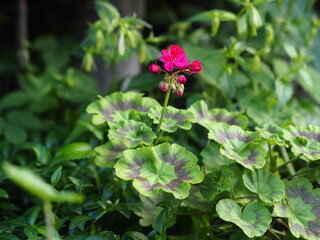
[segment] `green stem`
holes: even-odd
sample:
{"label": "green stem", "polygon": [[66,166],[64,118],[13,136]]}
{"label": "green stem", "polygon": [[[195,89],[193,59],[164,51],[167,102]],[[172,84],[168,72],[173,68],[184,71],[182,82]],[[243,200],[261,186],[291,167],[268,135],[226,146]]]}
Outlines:
{"label": "green stem", "polygon": [[93,162],[93,158],[92,160],[93,168],[93,172],[97,187],[97,189],[99,193],[100,195],[101,193],[101,184],[100,179],[95,163]]}
{"label": "green stem", "polygon": [[276,167],[277,163],[277,159],[273,159],[271,145],[272,144],[268,143],[269,158],[270,162],[270,171],[273,172],[274,172],[274,170]]}
{"label": "green stem", "polygon": [[166,93],[166,94],[163,106],[161,115],[159,123],[157,129],[156,134],[158,137],[156,141],[157,143],[159,136],[160,138],[159,134],[162,122],[163,122],[163,120],[165,113],[168,103],[171,91],[171,88],[169,88]]}
{"label": "green stem", "polygon": [[44,209],[45,221],[46,227],[47,239],[50,240],[55,240],[54,233],[54,228],[52,216],[52,206],[50,201],[44,201]]}
{"label": "green stem", "polygon": [[[295,161],[300,158],[303,154],[299,154],[299,155],[293,158],[288,160],[288,162],[285,157],[283,158],[287,161],[286,162],[280,166],[276,168],[275,168],[273,172],[274,172],[281,168],[290,164],[292,165],[291,163]],[[292,173],[295,174],[295,173],[296,172]],[[288,170],[290,173],[289,169]]]}
{"label": "green stem", "polygon": [[111,92],[113,92],[117,90],[117,75],[116,70],[117,72],[117,66],[116,61],[112,61],[111,64],[111,82],[110,86]]}
{"label": "green stem", "polygon": [[286,17],[287,21],[291,16],[293,5],[295,0],[290,0],[287,10]]}
{"label": "green stem", "polygon": [[302,175],[306,173],[314,171],[313,167],[312,169],[309,169],[295,174],[287,177],[284,179],[290,179],[300,175]]}
{"label": "green stem", "polygon": [[250,195],[246,196],[233,198],[235,200],[242,199],[253,198],[257,198],[257,196],[255,195]]}
{"label": "green stem", "polygon": [[230,196],[233,200],[234,196],[234,193],[232,180],[231,179],[229,180],[230,186],[230,195],[232,196]]}
{"label": "green stem", "polygon": [[160,131],[160,132],[154,144],[154,145],[158,145],[157,144],[159,140],[162,136],[163,135],[163,131]]}

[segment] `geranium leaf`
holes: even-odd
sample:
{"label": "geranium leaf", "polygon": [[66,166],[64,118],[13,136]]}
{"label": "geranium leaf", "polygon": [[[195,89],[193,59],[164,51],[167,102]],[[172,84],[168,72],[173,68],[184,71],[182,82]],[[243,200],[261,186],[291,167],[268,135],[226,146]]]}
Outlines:
{"label": "geranium leaf", "polygon": [[289,227],[292,234],[297,238],[302,237],[306,239],[312,240],[316,240],[320,239],[320,213],[319,209],[320,203],[320,189],[314,189],[311,183],[307,179],[303,178],[296,178],[290,181],[284,180],[285,186],[285,192],[287,198],[278,203],[276,203],[274,207],[274,211],[277,216],[282,217],[288,218]]}
{"label": "geranium leaf", "polygon": [[150,145],[157,136],[156,135],[152,130],[152,128],[141,122],[139,122],[132,120],[128,120],[126,121],[121,121],[116,124],[112,124],[111,127],[112,126],[109,130],[108,136],[111,141],[116,140],[122,140],[124,144],[127,148],[134,148],[141,144]]}
{"label": "geranium leaf", "polygon": [[88,113],[93,114],[92,122],[97,125],[102,124],[106,122],[112,122],[114,123],[123,120],[134,119],[139,120],[141,116],[146,116],[149,111],[151,107],[156,107],[161,105],[157,101],[151,98],[146,97],[142,97],[142,94],[131,92],[124,93],[120,92],[116,92],[92,103],[86,109]]}
{"label": "geranium leaf", "polygon": [[127,149],[122,140],[117,140],[119,141],[109,141],[106,143],[95,148],[94,151],[96,152],[96,156],[94,160],[96,165],[100,167],[113,167],[117,160],[121,158],[122,156],[123,151]]}
{"label": "geranium leaf", "polygon": [[133,180],[133,185],[142,195],[151,196],[158,194],[159,190],[162,189],[173,194],[177,199],[182,199],[187,197],[190,189],[190,183],[198,183],[202,181],[203,175],[197,163],[197,158],[194,154],[182,147],[176,144],[164,143],[154,147],[147,147],[136,149],[131,149],[124,151],[123,156],[115,165],[116,173],[117,176],[125,180]]}
{"label": "geranium leaf", "polygon": [[291,143],[292,147],[292,151],[296,156],[302,154],[307,158],[311,160],[316,160],[320,159],[320,127],[313,125],[309,125],[305,127],[298,127],[290,126],[283,130],[284,132],[284,138]]}
{"label": "geranium leaf", "polygon": [[282,146],[287,146],[283,138],[283,135],[282,128],[281,128],[275,124],[271,123],[266,123],[259,126],[255,128],[255,129],[259,131],[262,137],[267,140],[270,144]]}
{"label": "geranium leaf", "polygon": [[205,166],[208,171],[212,171],[216,169],[218,167],[226,165],[229,165],[236,162],[234,160],[229,158],[224,155],[221,154],[220,151],[221,146],[218,143],[214,142],[210,142],[209,145],[204,148],[201,153],[200,153],[203,158],[202,160]]}
{"label": "geranium leaf", "polygon": [[284,196],[285,193],[284,190],[285,187],[284,184],[275,174],[268,172],[258,169],[260,170],[248,171],[242,176],[242,177],[244,184],[249,191],[250,189],[250,191],[258,194],[261,200],[267,203],[272,203],[280,201]]}
{"label": "geranium leaf", "polygon": [[204,197],[205,198],[209,200],[214,200],[217,194],[223,191],[229,190],[230,186],[230,179],[233,175],[233,171],[229,170],[227,166],[222,166],[224,167],[217,168],[206,175],[202,183],[200,188],[201,192]]}
{"label": "geranium leaf", "polygon": [[251,238],[263,235],[266,231],[268,227],[272,220],[272,219],[268,210],[263,204],[256,202],[251,202],[245,206],[242,212],[238,205],[234,200],[230,199],[224,199],[220,200],[216,207],[217,212],[220,217],[225,221],[232,222],[242,229],[247,236]]}
{"label": "geranium leaf", "polygon": [[261,141],[259,132],[255,132],[245,131],[241,128],[237,126],[231,126],[225,123],[216,123],[212,125],[210,132],[209,130],[208,138],[214,140],[222,145],[220,152],[229,158],[236,160],[240,164],[249,169],[262,168],[265,164],[265,159],[267,152],[265,149],[265,143],[262,139]]}
{"label": "geranium leaf", "polygon": [[134,209],[135,214],[141,217],[139,221],[140,225],[145,227],[151,225],[155,228],[156,221],[158,216],[162,210],[162,209],[158,204],[163,201],[168,200],[168,196],[169,198],[168,193],[162,192],[152,197],[146,197],[142,195],[139,195],[139,196],[141,203],[138,207]]}
{"label": "geranium leaf", "polygon": [[248,118],[240,113],[238,112],[228,112],[227,110],[223,109],[217,109],[219,108],[209,110],[207,104],[202,100],[196,102],[189,107],[189,111],[193,113],[196,119],[196,122],[209,130],[211,129],[211,123],[221,122],[225,122],[231,125],[237,125],[243,128],[247,126],[248,122]]}
{"label": "geranium leaf", "polygon": [[205,199],[201,193],[200,188],[200,184],[196,184],[198,185],[191,185],[191,188],[189,194],[187,198],[183,200],[183,204],[184,203],[189,207],[197,210],[204,211],[208,211],[212,210],[213,206],[212,201]]}
{"label": "geranium leaf", "polygon": [[[187,130],[191,129],[192,125],[191,123],[195,121],[194,116],[187,110],[180,110],[170,106],[168,106],[165,113],[161,127],[161,130],[168,132],[175,132],[178,128],[179,127],[183,129]],[[156,124],[158,124],[161,116],[162,108],[163,107],[156,107],[151,109],[150,108],[149,117],[154,120],[152,121]]]}

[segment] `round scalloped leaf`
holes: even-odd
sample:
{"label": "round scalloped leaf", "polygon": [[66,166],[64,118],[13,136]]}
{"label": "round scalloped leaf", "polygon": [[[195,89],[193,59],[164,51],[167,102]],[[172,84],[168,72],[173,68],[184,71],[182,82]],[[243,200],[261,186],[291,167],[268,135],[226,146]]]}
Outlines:
{"label": "round scalloped leaf", "polygon": [[210,171],[214,170],[218,167],[226,165],[229,165],[236,162],[234,160],[227,157],[221,154],[220,151],[221,146],[218,143],[214,142],[210,142],[209,145],[204,148],[201,153],[200,153],[203,158],[203,163],[208,171]]}
{"label": "round scalloped leaf", "polygon": [[292,147],[292,151],[295,155],[299,155],[302,154],[307,158],[311,160],[316,160],[320,159],[320,127],[313,125],[309,125],[305,127],[299,126],[301,127],[298,127],[290,126],[283,130],[284,132],[284,138],[291,143]]}
{"label": "round scalloped leaf", "polygon": [[211,129],[211,124],[217,122],[223,122],[227,123],[231,125],[237,125],[243,128],[247,126],[248,122],[248,118],[240,113],[238,112],[230,112],[225,109],[217,109],[219,108],[209,110],[207,105],[205,101],[201,100],[194,103],[190,106],[188,110],[194,114],[197,123],[206,128],[209,130]]}
{"label": "round scalloped leaf", "polygon": [[99,146],[94,149],[97,154],[94,160],[96,165],[100,167],[113,167],[117,160],[121,158],[122,156],[123,150],[124,152],[127,148],[124,144],[122,140],[117,140],[119,141],[110,141],[104,144]]}
{"label": "round scalloped leaf", "polygon": [[261,236],[266,232],[269,225],[272,221],[272,219],[268,210],[263,204],[257,202],[253,202],[249,203],[244,207],[243,212],[235,201],[231,199],[224,199],[220,200],[216,207],[217,212],[220,218],[228,222],[232,222],[242,229],[247,236],[251,238]]}
{"label": "round scalloped leaf", "polygon": [[114,123],[122,120],[133,119],[139,120],[140,115],[145,116],[149,111],[151,107],[161,106],[157,101],[151,98],[146,97],[142,97],[142,94],[131,92],[124,93],[120,92],[116,92],[112,94],[104,97],[102,97],[89,105],[86,110],[88,113],[93,114],[92,122],[97,125],[102,124],[106,122],[112,122]]}
{"label": "round scalloped leaf", "polygon": [[131,149],[124,151],[123,156],[115,165],[116,175],[125,180],[133,180],[133,185],[142,195],[151,196],[157,195],[160,189],[173,194],[175,198],[182,199],[186,198],[188,196],[190,188],[190,183],[195,184],[201,182],[203,179],[203,174],[197,164],[197,158],[194,154],[182,147],[176,144],[164,143],[154,147],[147,147],[136,149]]}
{"label": "round scalloped leaf", "polygon": [[[179,127],[183,129],[187,130],[191,129],[192,125],[191,123],[195,121],[193,114],[187,110],[180,110],[170,106],[168,106],[165,113],[161,127],[161,130],[168,132],[175,132],[177,129]],[[162,107],[156,107],[151,109],[148,115],[151,118],[155,124],[159,124],[160,116],[161,118]]]}
{"label": "round scalloped leaf", "polygon": [[275,204],[274,209],[275,214],[279,217],[283,217],[288,218],[289,227],[292,234],[297,238],[302,237],[309,240],[316,240],[320,239],[320,189],[314,189],[311,183],[307,179],[303,178],[296,178],[290,181],[284,180],[285,186],[285,191],[287,198],[278,203]]}
{"label": "round scalloped leaf", "polygon": [[211,125],[212,127],[208,135],[209,139],[214,140],[222,145],[220,152],[229,158],[236,160],[240,164],[249,169],[262,168],[265,164],[265,158],[267,154],[265,147],[265,141],[260,139],[260,132],[255,132],[245,131],[241,128],[235,125],[231,126],[225,123],[216,123]]}
{"label": "round scalloped leaf", "polygon": [[223,166],[220,168],[218,168],[214,170],[207,174],[201,184],[200,190],[203,197],[209,200],[214,200],[214,199],[218,193],[225,191],[230,189],[230,180],[233,175],[232,171],[228,169],[228,166]]}
{"label": "round scalloped leaf", "polygon": [[250,191],[258,194],[261,200],[267,203],[272,203],[280,201],[283,197],[285,193],[284,190],[285,187],[283,182],[274,174],[263,170],[255,170],[253,171],[247,171],[242,177],[244,184],[249,191],[250,189]]}
{"label": "round scalloped leaf", "polygon": [[111,141],[116,140],[122,140],[124,144],[127,148],[134,148],[138,146],[143,144],[148,145],[150,145],[153,141],[157,137],[150,127],[143,123],[132,120],[129,120],[125,121],[121,121],[116,124],[112,124],[112,127],[109,129],[108,136]]}
{"label": "round scalloped leaf", "polygon": [[256,130],[258,130],[263,138],[267,140],[270,144],[275,145],[283,146],[287,146],[283,138],[283,136],[282,127],[281,129],[278,125],[271,123],[265,123],[260,126],[256,127]]}

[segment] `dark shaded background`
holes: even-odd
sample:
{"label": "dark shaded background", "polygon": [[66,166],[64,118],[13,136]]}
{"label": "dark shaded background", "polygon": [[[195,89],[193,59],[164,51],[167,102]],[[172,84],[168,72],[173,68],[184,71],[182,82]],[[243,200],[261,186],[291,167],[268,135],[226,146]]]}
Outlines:
{"label": "dark shaded background", "polygon": [[[0,95],[17,88],[17,84],[16,73],[23,70],[23,61],[19,60],[19,56],[18,52],[23,42],[22,38],[26,38],[29,42],[34,42],[38,37],[46,35],[52,35],[59,39],[67,37],[73,39],[78,46],[83,39],[89,22],[93,21],[97,18],[93,4],[94,0],[52,0],[48,1],[38,0],[3,0],[0,5]],[[191,0],[154,0],[150,1],[146,0],[114,0],[110,1],[115,4],[123,15],[130,15],[134,12],[138,12],[139,17],[143,18],[153,26],[155,35],[159,35],[167,31],[168,26],[173,23],[191,16],[196,13],[214,8],[220,8],[234,10],[228,0],[199,0],[195,1]],[[81,59],[75,59],[72,64],[76,67],[80,67]],[[318,0],[315,5],[316,11],[320,8],[320,3]],[[31,56],[33,61],[37,61],[37,56]],[[26,6],[26,8],[21,8],[21,4]]]}

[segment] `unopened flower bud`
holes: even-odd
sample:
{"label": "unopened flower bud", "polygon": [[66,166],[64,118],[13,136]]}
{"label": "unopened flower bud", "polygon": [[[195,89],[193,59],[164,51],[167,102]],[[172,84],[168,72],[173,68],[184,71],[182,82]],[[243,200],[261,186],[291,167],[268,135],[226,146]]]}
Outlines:
{"label": "unopened flower bud", "polygon": [[154,63],[150,64],[149,68],[148,68],[151,73],[156,74],[161,72],[161,67],[158,65]]}
{"label": "unopened flower bud", "polygon": [[178,83],[183,84],[185,84],[187,79],[186,78],[184,75],[180,75],[180,77],[179,75],[177,79]]}
{"label": "unopened flower bud", "polygon": [[201,63],[202,64],[199,60],[196,60],[192,62],[188,67],[188,69],[189,69],[191,73],[199,73],[202,69]]}
{"label": "unopened flower bud", "polygon": [[159,85],[160,90],[164,92],[166,92],[168,89],[168,83],[165,81],[161,81]]}

